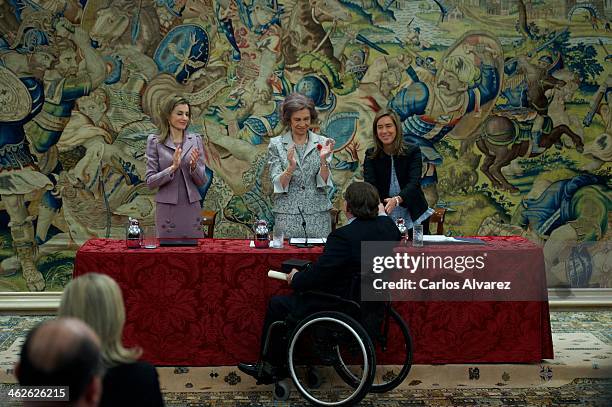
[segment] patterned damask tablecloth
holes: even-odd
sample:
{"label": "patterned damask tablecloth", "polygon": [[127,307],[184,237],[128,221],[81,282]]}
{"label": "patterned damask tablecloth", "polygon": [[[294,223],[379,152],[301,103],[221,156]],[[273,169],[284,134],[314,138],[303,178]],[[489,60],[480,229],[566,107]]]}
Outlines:
{"label": "patterned damask tablecloth", "polygon": [[[93,239],[85,243],[76,254],[74,277],[90,272],[104,273],[114,278],[121,287],[126,306],[127,319],[124,331],[125,345],[144,347],[143,358],[157,365],[211,366],[220,365],[234,365],[239,361],[257,360],[261,329],[268,299],[273,295],[290,292],[285,283],[266,277],[269,269],[280,270],[281,263],[288,258],[316,260],[323,248],[302,249],[286,246],[282,249],[256,249],[248,247],[248,241],[227,239],[202,239],[197,247],[168,247],[153,249],[127,249],[123,240]],[[473,302],[399,302],[393,305],[410,325],[414,343],[414,362],[418,364],[496,362],[532,362],[554,357],[547,301],[499,302]],[[524,239],[512,237],[486,238],[487,250],[515,250],[517,255],[533,257],[534,270],[517,270],[518,273],[545,272],[538,269],[542,258],[541,250]],[[462,246],[426,246],[425,251],[445,250],[460,251]]]}

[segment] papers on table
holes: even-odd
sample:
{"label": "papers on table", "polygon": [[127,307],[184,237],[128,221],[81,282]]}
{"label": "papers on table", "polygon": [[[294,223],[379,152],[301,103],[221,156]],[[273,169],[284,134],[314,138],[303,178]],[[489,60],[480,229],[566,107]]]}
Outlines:
{"label": "papers on table", "polygon": [[423,235],[423,243],[436,244],[486,244],[482,240],[474,238],[457,237],[453,237],[441,235]]}
{"label": "papers on table", "polygon": [[[424,244],[486,244],[481,240],[476,238],[454,237],[439,235],[424,235],[423,240]],[[308,244],[318,245],[322,245],[326,244],[326,238],[308,238]],[[298,244],[306,244],[306,238],[290,238],[289,244],[293,245]],[[249,247],[253,248],[255,247],[253,239],[249,242]],[[271,240],[269,248],[274,248]]]}
{"label": "papers on table", "polygon": [[[307,241],[308,244],[319,245],[324,245],[326,242],[326,238],[308,238]],[[289,242],[289,244],[304,244],[306,243],[306,239],[304,238],[291,238]]]}
{"label": "papers on table", "polygon": [[424,235],[423,238],[423,242],[426,243],[439,243],[456,242],[456,241],[453,237],[449,237],[442,235]]}

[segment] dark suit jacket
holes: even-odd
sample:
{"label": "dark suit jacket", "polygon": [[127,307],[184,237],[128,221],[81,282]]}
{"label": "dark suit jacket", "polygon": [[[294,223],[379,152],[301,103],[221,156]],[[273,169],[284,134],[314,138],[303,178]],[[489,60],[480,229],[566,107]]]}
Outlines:
{"label": "dark suit jacket", "polygon": [[103,390],[100,407],[131,406],[163,407],[164,403],[161,392],[157,372],[154,366],[147,363],[138,361],[133,363],[123,364],[108,369],[103,380]]}
{"label": "dark suit jacket", "polygon": [[[401,190],[399,194],[403,201],[400,205],[408,209],[412,220],[416,220],[420,216],[428,209],[428,205],[422,190],[420,183],[422,168],[422,161],[420,149],[417,145],[406,144],[406,150],[404,155],[394,156],[394,165],[396,174]],[[391,177],[391,157],[384,153],[375,159],[369,158],[373,148],[367,150],[364,162],[364,181],[368,182],[376,187],[382,200],[389,197],[389,189]]]}
{"label": "dark suit jacket", "polygon": [[355,276],[359,276],[361,269],[361,242],[366,241],[399,241],[401,237],[399,230],[391,218],[384,216],[378,216],[374,219],[364,220],[356,219],[350,223],[332,232],[328,237],[323,253],[310,269],[295,274],[291,284],[292,288],[299,291],[312,290],[322,291],[348,298],[354,297],[357,293],[352,290]]}

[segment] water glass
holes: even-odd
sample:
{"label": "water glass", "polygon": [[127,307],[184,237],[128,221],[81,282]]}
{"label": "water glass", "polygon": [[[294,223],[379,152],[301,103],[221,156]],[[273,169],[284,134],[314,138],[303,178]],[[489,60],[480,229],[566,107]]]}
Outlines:
{"label": "water glass", "polygon": [[281,225],[275,224],[274,229],[273,227],[272,246],[274,248],[283,248],[284,242],[284,231]]}
{"label": "water glass", "polygon": [[142,227],[143,231],[143,247],[147,249],[153,249],[157,248],[158,244],[156,225],[148,225]]}
{"label": "water glass", "polygon": [[412,243],[413,247],[422,247],[423,245],[423,233],[424,233],[423,229],[423,225],[419,224],[414,224],[413,227],[413,238]]}

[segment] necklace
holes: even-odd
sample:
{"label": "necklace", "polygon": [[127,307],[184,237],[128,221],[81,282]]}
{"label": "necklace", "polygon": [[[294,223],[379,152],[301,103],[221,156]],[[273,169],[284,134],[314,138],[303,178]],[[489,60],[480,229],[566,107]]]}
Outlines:
{"label": "necklace", "polygon": [[301,190],[304,191],[306,188],[305,172],[302,164],[306,165],[304,161],[305,157],[306,147],[308,145],[309,137],[308,134],[305,143],[301,144],[296,144],[294,141],[295,151],[297,158],[297,163],[300,170],[300,175],[298,179],[296,179],[296,183],[299,185]]}

